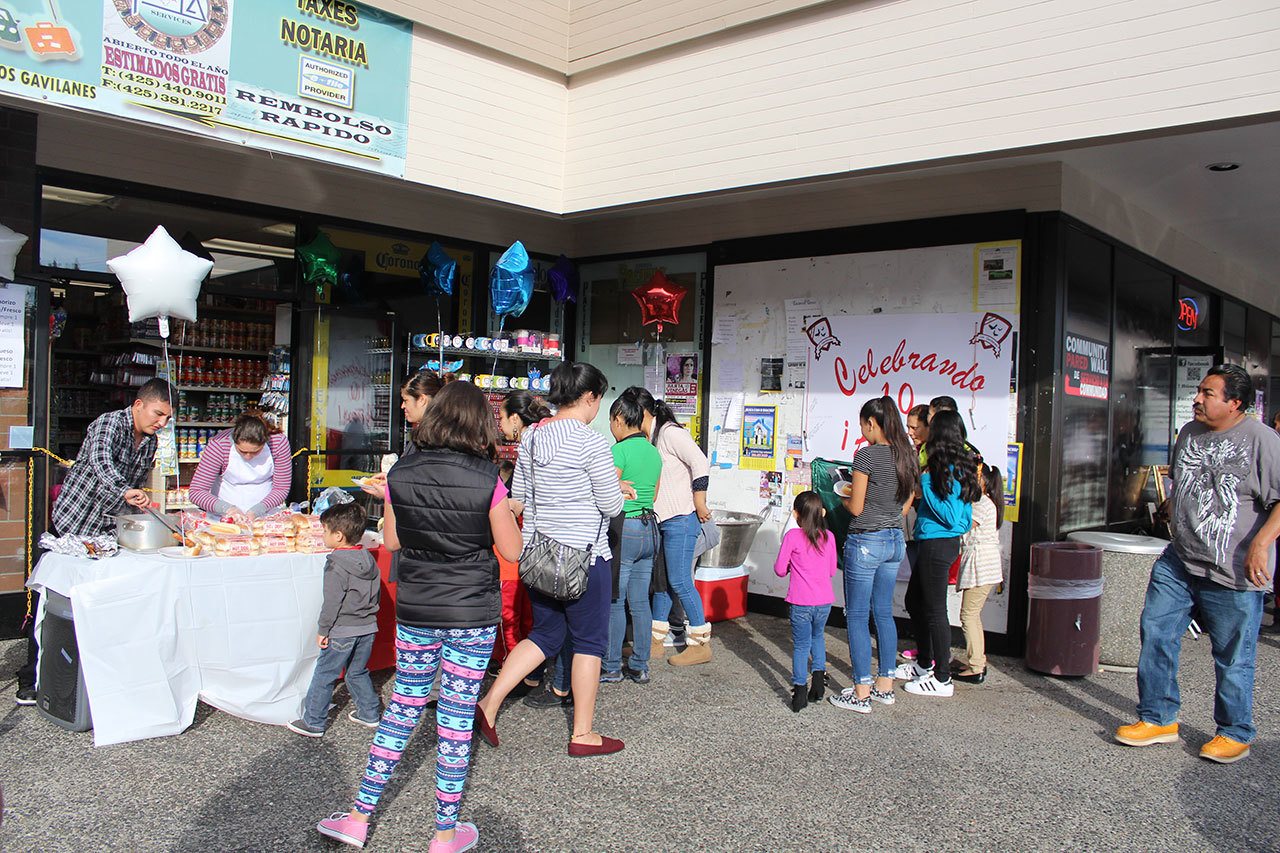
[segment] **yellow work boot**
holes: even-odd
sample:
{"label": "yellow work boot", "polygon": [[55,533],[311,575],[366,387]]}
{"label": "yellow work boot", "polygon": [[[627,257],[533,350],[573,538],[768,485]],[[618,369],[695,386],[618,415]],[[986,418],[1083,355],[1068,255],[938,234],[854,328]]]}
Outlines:
{"label": "yellow work boot", "polygon": [[1235,762],[1248,756],[1250,751],[1250,746],[1218,734],[1210,741],[1203,746],[1200,752],[1200,757],[1219,763],[1226,764]]}
{"label": "yellow work boot", "polygon": [[686,634],[686,649],[669,659],[669,663],[676,666],[687,666],[708,663],[712,658],[710,642],[711,642],[711,629],[710,624],[697,627],[691,627]]}
{"label": "yellow work boot", "polygon": [[651,630],[651,659],[660,659],[665,656],[667,649],[665,645],[665,641],[670,631],[670,626],[668,622],[653,620]]}
{"label": "yellow work boot", "polygon": [[1163,726],[1159,726],[1141,720],[1136,723],[1119,727],[1115,733],[1115,740],[1122,744],[1138,747],[1162,743],[1171,743],[1179,741],[1178,723]]}

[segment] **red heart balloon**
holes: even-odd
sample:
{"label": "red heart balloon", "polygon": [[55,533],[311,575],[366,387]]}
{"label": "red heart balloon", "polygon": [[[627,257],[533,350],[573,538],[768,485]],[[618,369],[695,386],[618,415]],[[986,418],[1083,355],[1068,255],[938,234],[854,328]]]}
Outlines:
{"label": "red heart balloon", "polygon": [[683,300],[688,293],[688,288],[668,279],[662,270],[658,270],[648,282],[631,293],[641,308],[643,325],[657,324],[658,335],[662,333],[664,324],[669,323],[675,325],[679,323],[678,313]]}

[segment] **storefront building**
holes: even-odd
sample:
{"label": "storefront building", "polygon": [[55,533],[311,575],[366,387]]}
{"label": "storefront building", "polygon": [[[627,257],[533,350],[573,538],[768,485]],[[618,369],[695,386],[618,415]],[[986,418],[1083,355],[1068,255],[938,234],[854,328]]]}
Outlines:
{"label": "storefront building", "polygon": [[[807,486],[813,459],[847,460],[857,440],[857,408],[887,390],[904,409],[942,393],[955,397],[986,460],[1010,470],[1009,580],[987,623],[1015,651],[1021,641],[1029,544],[1085,528],[1149,526],[1159,478],[1199,373],[1220,359],[1244,364],[1256,379],[1256,409],[1267,418],[1280,402],[1280,288],[1276,288],[1280,51],[1265,35],[1280,23],[1280,3],[1257,4],[1226,20],[1212,3],[1119,2],[1088,11],[1014,2],[744,2],[673,18],[659,4],[523,2],[456,7],[431,0],[384,0],[380,5],[228,2],[197,22],[155,2],[126,13],[1,0],[17,40],[0,55],[2,224],[27,237],[8,295],[24,321],[8,330],[17,368],[1,393],[4,517],[0,519],[0,631],[11,633],[26,605],[20,588],[60,473],[48,452],[71,458],[91,416],[119,404],[159,360],[155,333],[128,325],[107,261],[141,243],[157,225],[215,260],[198,325],[171,340],[182,398],[165,498],[180,504],[184,470],[202,442],[247,401],[271,405],[298,451],[295,493],[346,485],[404,442],[398,383],[432,357],[421,335],[487,336],[500,326],[487,293],[490,269],[515,239],[527,246],[539,276],[530,309],[504,326],[561,337],[561,354],[603,367],[616,391],[636,383],[664,392],[713,458],[711,505],[768,515],[746,564],[754,606],[771,609],[782,595],[769,570],[794,491]],[[555,352],[499,361],[461,346],[443,359],[460,372],[525,381],[556,364]],[[658,337],[630,294],[660,275],[689,293]],[[437,299],[424,286],[417,264],[435,242],[459,265],[455,292]],[[323,237],[337,249],[338,283],[317,289],[296,254]],[[561,254],[574,262],[580,287],[575,301],[554,300],[546,273]]]}

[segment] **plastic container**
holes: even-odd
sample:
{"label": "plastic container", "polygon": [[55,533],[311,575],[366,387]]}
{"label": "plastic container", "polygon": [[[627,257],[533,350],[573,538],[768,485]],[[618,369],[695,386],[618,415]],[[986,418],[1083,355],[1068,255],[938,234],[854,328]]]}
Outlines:
{"label": "plastic container", "polygon": [[1100,611],[1103,586],[1102,573],[1102,551],[1095,546],[1078,542],[1035,543],[1031,550],[1031,566],[1028,581],[1029,613],[1025,661],[1029,669],[1052,675],[1084,676],[1097,672],[1100,652]]}
{"label": "plastic container", "polygon": [[1136,670],[1141,649],[1140,620],[1151,569],[1156,559],[1169,545],[1168,541],[1152,537],[1101,531],[1083,531],[1069,534],[1067,540],[1092,545],[1102,550],[1102,573],[1104,588],[1100,611],[1100,664],[1105,669],[1128,671]]}

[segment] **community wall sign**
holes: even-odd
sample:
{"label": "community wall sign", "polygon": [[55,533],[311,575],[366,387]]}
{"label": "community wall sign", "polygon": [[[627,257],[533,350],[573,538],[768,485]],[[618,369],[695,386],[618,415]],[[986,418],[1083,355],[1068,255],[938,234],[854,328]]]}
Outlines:
{"label": "community wall sign", "polygon": [[205,134],[214,138],[403,177],[407,142],[407,107],[412,35],[411,22],[359,3],[319,0],[83,0],[0,0],[0,92]]}

